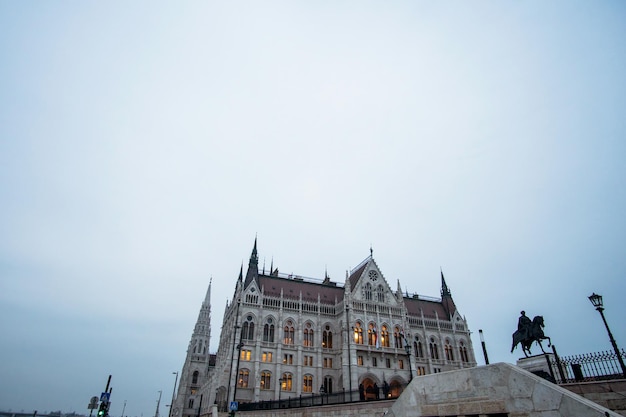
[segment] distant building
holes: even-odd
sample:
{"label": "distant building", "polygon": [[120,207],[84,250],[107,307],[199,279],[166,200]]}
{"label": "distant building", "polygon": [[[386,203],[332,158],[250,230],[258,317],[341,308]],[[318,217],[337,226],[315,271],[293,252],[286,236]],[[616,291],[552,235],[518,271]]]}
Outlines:
{"label": "distant building", "polygon": [[[206,414],[213,403],[224,411],[230,401],[253,402],[290,398],[308,394],[329,393],[371,388],[389,386],[388,396],[396,396],[400,386],[409,382],[411,377],[477,366],[467,321],[458,311],[444,277],[441,272],[441,298],[403,294],[398,279],[396,291],[392,290],[372,254],[346,275],[344,284],[331,281],[328,275],[318,280],[280,273],[272,264],[269,271],[259,271],[256,239],[245,277],[242,269],[236,282],[232,301],[226,305],[214,368],[209,366],[209,354],[196,346],[207,346],[211,327],[199,318],[189,347],[174,409],[175,417],[193,417],[198,415],[199,397],[203,398],[201,414]],[[210,285],[206,300],[200,314],[203,319],[210,316]]]}

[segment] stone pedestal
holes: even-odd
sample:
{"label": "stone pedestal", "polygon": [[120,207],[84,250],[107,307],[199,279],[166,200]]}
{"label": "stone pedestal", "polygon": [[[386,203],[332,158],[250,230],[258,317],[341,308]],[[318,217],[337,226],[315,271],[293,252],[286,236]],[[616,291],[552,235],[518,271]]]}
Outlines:
{"label": "stone pedestal", "polygon": [[552,382],[558,377],[558,370],[554,364],[555,363],[554,354],[550,353],[545,353],[547,354],[534,355],[527,358],[520,358],[517,362],[517,366],[527,371],[539,376]]}

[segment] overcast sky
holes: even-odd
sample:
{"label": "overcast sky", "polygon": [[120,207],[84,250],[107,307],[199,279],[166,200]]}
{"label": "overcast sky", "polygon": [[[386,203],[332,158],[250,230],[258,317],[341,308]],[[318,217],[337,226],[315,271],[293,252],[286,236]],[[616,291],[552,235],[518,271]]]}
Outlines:
{"label": "overcast sky", "polygon": [[343,282],[346,271],[368,257],[370,246],[387,282],[395,289],[397,280],[407,292],[439,297],[441,267],[459,310],[469,320],[478,364],[484,364],[477,332],[483,328],[491,362],[515,362],[523,353],[508,353],[520,310],[545,317],[546,329],[562,356],[612,349],[603,322],[587,298],[594,291],[604,296],[607,318],[618,344],[626,349],[626,253],[626,4],[622,1],[404,1],[227,2],[0,2],[0,410],[87,412],[89,398],[100,393],[112,373],[112,416],[119,416],[126,400],[126,416],[153,417],[162,390],[161,414],[167,414],[176,372],[180,370],[209,280],[213,278],[212,351],[216,351],[226,299],[231,298],[241,262],[246,264],[256,235],[261,263],[273,263],[283,272],[322,278],[326,267],[332,279]]}

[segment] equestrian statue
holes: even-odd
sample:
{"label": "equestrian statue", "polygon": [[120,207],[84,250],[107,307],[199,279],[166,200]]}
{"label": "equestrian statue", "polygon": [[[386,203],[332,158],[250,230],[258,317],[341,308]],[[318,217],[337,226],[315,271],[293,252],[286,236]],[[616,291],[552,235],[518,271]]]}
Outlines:
{"label": "equestrian statue", "polygon": [[530,348],[533,342],[537,342],[543,353],[546,353],[543,348],[541,341],[547,339],[549,348],[551,345],[550,337],[546,336],[543,331],[544,323],[543,316],[535,316],[532,321],[526,316],[525,311],[521,311],[521,315],[518,320],[518,329],[512,334],[513,341],[511,350],[511,354],[519,342],[521,344],[523,352],[527,358],[531,353]]}

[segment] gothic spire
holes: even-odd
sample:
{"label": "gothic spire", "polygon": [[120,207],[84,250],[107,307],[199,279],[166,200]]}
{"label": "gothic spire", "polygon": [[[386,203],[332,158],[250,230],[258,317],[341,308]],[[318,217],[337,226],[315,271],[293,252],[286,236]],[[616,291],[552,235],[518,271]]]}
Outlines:
{"label": "gothic spire", "polygon": [[212,278],[211,276],[209,286],[205,297],[204,304],[206,305],[210,305],[211,294]]}
{"label": "gothic spire", "polygon": [[442,270],[441,271],[441,289],[442,305],[448,314],[450,320],[456,311],[456,306],[454,302],[450,291],[446,283]]}
{"label": "gothic spire", "polygon": [[441,268],[440,267],[441,275],[441,294],[442,298],[448,296],[446,297],[451,297],[451,293],[445,281],[444,275]]}
{"label": "gothic spire", "polygon": [[257,238],[255,237],[254,245],[249,262],[248,270],[246,276],[244,284],[244,289],[254,280],[256,281],[258,278],[258,266],[257,243]]}

